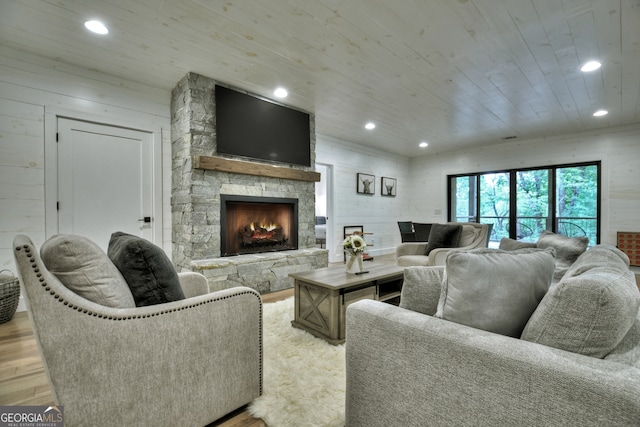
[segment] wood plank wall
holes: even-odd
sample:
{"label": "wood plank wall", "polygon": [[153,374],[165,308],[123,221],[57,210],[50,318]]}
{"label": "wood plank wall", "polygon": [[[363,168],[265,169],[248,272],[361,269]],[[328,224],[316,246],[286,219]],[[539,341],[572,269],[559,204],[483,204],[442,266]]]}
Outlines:
{"label": "wood plank wall", "polygon": [[9,269],[15,274],[11,244],[16,231],[31,235],[35,239],[42,241],[44,234],[44,131],[43,123],[45,107],[4,98],[0,104],[0,249],[0,270]]}
{"label": "wood plank wall", "polygon": [[603,132],[594,131],[534,140],[521,141],[517,140],[479,149],[448,153],[412,159],[410,168],[412,173],[410,191],[416,195],[410,206],[410,215],[414,216],[425,211],[433,222],[446,220],[447,204],[447,174],[457,174],[496,171],[513,168],[522,168],[575,163],[600,160],[602,164],[602,182],[601,243],[616,245],[616,231],[640,231],[638,216],[640,209],[640,169],[635,165],[640,157],[640,124],[631,126],[614,128]]}
{"label": "wood plank wall", "polygon": [[56,232],[45,216],[48,208],[45,172],[49,157],[47,144],[55,140],[55,124],[57,115],[133,128],[153,132],[164,147],[162,151],[169,155],[162,160],[164,172],[159,172],[164,195],[162,212],[156,216],[161,220],[166,216],[170,222],[163,221],[163,247],[171,252],[170,197],[171,162],[169,106],[170,91],[150,87],[140,83],[125,81],[93,71],[30,55],[0,46],[0,147],[0,270],[9,269],[16,274],[12,251],[12,242],[15,235],[21,233],[30,236],[38,246],[43,243],[47,235]]}

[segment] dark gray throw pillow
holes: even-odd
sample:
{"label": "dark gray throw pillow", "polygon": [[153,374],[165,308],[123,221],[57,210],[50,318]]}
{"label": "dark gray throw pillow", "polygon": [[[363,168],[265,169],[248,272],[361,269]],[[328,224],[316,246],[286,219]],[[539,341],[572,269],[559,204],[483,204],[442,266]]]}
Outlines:
{"label": "dark gray throw pillow", "polygon": [[431,251],[437,248],[453,248],[458,247],[460,237],[462,230],[462,225],[456,224],[433,224],[430,231],[425,255],[429,255]]}
{"label": "dark gray throw pillow", "polygon": [[142,238],[121,232],[114,232],[111,237],[107,253],[110,259],[120,271],[128,284],[137,306],[147,306],[185,299],[177,273],[171,262],[161,248]]}

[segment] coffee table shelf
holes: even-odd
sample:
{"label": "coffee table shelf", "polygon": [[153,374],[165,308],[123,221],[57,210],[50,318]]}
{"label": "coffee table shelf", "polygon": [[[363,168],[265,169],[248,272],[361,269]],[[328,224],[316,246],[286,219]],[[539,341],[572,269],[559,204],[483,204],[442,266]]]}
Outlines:
{"label": "coffee table shelf", "polygon": [[299,273],[292,273],[288,275],[294,279],[295,311],[292,325],[306,331],[335,345],[343,343],[345,339],[346,310],[349,305],[362,299],[371,299],[393,303],[399,301],[403,280],[403,268],[393,264],[376,262],[367,265],[368,273],[359,275],[345,273],[345,269],[340,267],[330,267]]}

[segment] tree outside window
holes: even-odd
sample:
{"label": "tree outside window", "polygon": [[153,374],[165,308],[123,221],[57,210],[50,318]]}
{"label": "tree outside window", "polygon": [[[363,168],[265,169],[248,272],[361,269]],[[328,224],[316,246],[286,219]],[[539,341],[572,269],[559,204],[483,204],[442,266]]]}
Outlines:
{"label": "tree outside window", "polygon": [[504,236],[523,241],[535,242],[543,231],[548,230],[568,236],[589,236],[591,246],[599,242],[600,161],[586,164],[566,165],[455,176],[449,176],[450,220],[462,222],[468,221],[494,224],[490,240],[496,246]]}

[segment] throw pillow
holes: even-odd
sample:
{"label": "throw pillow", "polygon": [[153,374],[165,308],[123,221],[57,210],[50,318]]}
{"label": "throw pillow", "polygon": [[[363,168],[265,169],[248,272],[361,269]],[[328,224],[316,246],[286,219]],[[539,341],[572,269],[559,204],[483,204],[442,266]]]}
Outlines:
{"label": "throw pillow", "polygon": [[93,302],[104,306],[116,308],[135,308],[135,302],[127,284],[120,272],[97,244],[85,237],[74,235],[61,234],[52,237],[43,244],[40,250],[42,260],[47,269],[59,279],[63,285],[78,295]]}
{"label": "throw pillow", "polygon": [[[617,347],[636,321],[640,304],[640,293],[636,285],[634,274],[623,261],[609,262],[621,258],[614,253],[606,265],[603,258],[597,259],[599,249],[590,249],[576,261],[571,273],[551,288],[527,323],[521,338],[525,340],[589,356],[603,358]],[[610,251],[619,251],[613,247]]]}
{"label": "throw pillow", "polygon": [[476,328],[513,337],[519,337],[528,320],[549,288],[554,268],[553,250],[525,249],[517,251],[504,251],[496,249],[476,249],[467,251],[453,250],[447,256],[441,294],[435,316],[440,318]]}
{"label": "throw pillow", "polygon": [[108,255],[124,277],[130,289],[137,306],[145,306],[185,299],[177,273],[171,262],[161,248],[142,238],[121,232],[112,233],[108,249]]}
{"label": "throw pillow", "polygon": [[502,238],[499,244],[499,249],[507,251],[511,251],[528,248],[535,248],[537,247],[536,243],[520,241],[508,238]]}
{"label": "throw pillow", "polygon": [[554,283],[560,281],[568,269],[582,253],[586,251],[589,241],[588,237],[568,237],[544,230],[541,234],[537,242],[537,248],[546,248],[551,247],[556,250],[556,268],[554,272]]}
{"label": "throw pillow", "polygon": [[458,224],[433,224],[430,231],[425,255],[429,255],[431,251],[437,248],[457,248],[462,230],[462,226]]}
{"label": "throw pillow", "polygon": [[433,316],[437,310],[438,302],[440,297],[444,271],[444,266],[423,267],[417,266],[412,266],[404,269],[404,278],[399,306],[406,309]]}

